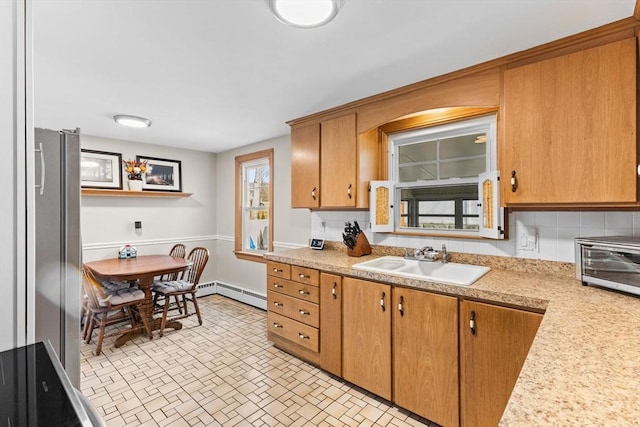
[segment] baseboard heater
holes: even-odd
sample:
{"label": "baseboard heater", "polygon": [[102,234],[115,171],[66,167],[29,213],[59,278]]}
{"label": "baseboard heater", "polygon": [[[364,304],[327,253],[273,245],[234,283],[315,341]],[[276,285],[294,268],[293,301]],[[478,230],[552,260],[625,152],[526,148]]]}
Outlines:
{"label": "baseboard heater", "polygon": [[214,281],[199,284],[197,288],[197,297],[201,297],[209,295],[218,294],[238,301],[264,310],[267,310],[267,300],[266,296],[243,288],[238,286],[228,284],[223,282]]}

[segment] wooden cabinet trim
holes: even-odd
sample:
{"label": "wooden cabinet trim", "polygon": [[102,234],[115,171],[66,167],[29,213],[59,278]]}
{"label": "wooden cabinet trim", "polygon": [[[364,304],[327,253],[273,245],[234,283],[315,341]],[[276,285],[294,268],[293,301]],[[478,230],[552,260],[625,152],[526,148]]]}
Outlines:
{"label": "wooden cabinet trim", "polygon": [[[536,62],[551,56],[569,53],[606,43],[634,36],[636,31],[640,28],[640,22],[633,17],[629,17],[609,24],[547,43],[519,52],[428,79],[371,96],[330,109],[308,115],[287,121],[290,126],[296,126],[302,123],[318,123],[325,118],[332,117],[354,112],[360,114],[362,107],[419,90],[471,75],[499,70],[512,65],[521,65],[527,62]],[[366,121],[366,117],[361,118]]]}

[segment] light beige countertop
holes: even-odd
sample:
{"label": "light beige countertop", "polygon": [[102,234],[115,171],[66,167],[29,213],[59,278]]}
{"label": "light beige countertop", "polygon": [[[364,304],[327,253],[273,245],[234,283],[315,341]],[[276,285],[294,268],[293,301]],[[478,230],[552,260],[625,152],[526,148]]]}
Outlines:
{"label": "light beige countertop", "polygon": [[434,283],[353,269],[351,265],[389,254],[398,248],[374,248],[374,254],[357,258],[348,256],[339,246],[330,245],[320,252],[306,248],[265,254],[267,260],[283,262],[333,273],[405,286],[471,299],[544,312],[544,317],[499,425],[511,426],[640,426],[640,298],[590,286],[583,286],[575,277],[574,265],[570,264],[499,257],[476,256],[467,254],[450,254],[452,261],[489,266],[493,269],[470,287]]}

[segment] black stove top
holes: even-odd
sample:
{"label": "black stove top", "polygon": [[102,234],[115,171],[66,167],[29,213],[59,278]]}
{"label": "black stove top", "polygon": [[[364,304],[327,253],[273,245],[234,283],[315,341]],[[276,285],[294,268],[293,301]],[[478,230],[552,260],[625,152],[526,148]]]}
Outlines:
{"label": "black stove top", "polygon": [[61,427],[90,426],[91,424],[68,378],[50,345],[41,342],[6,351],[0,353],[0,427]]}

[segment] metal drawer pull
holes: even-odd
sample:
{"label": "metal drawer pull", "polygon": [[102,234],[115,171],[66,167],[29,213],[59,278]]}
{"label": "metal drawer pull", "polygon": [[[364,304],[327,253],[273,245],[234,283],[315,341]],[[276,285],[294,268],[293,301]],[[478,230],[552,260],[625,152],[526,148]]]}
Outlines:
{"label": "metal drawer pull", "polygon": [[299,278],[303,279],[308,278],[306,279],[310,279],[310,276],[309,275],[305,275],[301,273],[299,274]]}
{"label": "metal drawer pull", "polygon": [[383,312],[386,310],[385,303],[385,301],[384,300],[386,295],[385,292],[382,292],[381,298],[380,301],[380,305]]}
{"label": "metal drawer pull", "polygon": [[338,283],[334,282],[332,290],[332,293],[333,299],[337,299],[337,294],[336,290],[337,284]]}
{"label": "metal drawer pull", "polygon": [[403,298],[401,295],[399,301],[398,305],[398,309],[401,316],[401,318],[404,314],[403,309]]}
{"label": "metal drawer pull", "polygon": [[276,301],[275,303],[274,301],[274,305],[277,307],[281,307],[284,305],[281,303]]}
{"label": "metal drawer pull", "polygon": [[283,325],[280,324],[276,322],[273,322],[273,326],[276,328],[283,328]]}
{"label": "metal drawer pull", "polygon": [[299,338],[305,340],[303,339],[308,339],[311,338],[307,335],[305,335],[301,333],[299,333]]}
{"label": "metal drawer pull", "polygon": [[299,310],[300,315],[310,315],[310,312],[303,310]]}
{"label": "metal drawer pull", "polygon": [[299,290],[299,294],[302,295],[310,295],[310,292],[309,292],[305,290]]}
{"label": "metal drawer pull", "polygon": [[279,269],[274,267],[273,270],[273,272],[280,273],[284,272],[283,271],[283,269]]}
{"label": "metal drawer pull", "polygon": [[475,320],[475,311],[471,311],[470,318],[470,324],[469,322],[470,327],[470,331],[472,335],[475,335],[476,333]]}
{"label": "metal drawer pull", "polygon": [[311,194],[312,199],[315,200],[316,200],[316,187],[313,187]]}
{"label": "metal drawer pull", "polygon": [[353,184],[349,184],[347,190],[347,194],[349,199],[353,198],[352,197],[351,191],[352,185]]}
{"label": "metal drawer pull", "polygon": [[280,288],[284,287],[283,285],[278,283],[274,283],[273,286],[276,288]]}

